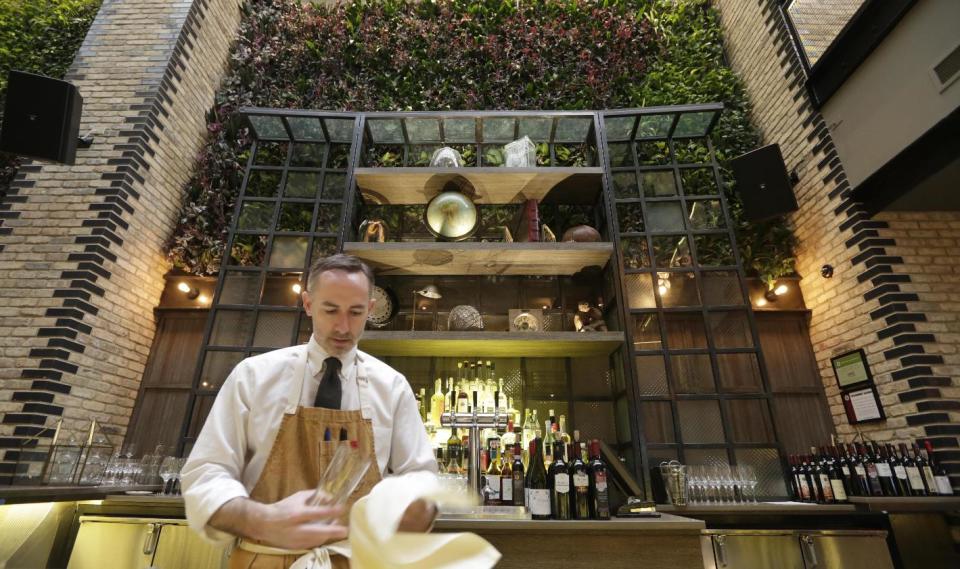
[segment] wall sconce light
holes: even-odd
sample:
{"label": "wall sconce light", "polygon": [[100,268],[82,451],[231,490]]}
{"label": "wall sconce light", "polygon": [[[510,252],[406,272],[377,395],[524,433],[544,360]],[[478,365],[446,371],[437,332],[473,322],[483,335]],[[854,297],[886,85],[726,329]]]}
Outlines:
{"label": "wall sconce light", "polygon": [[442,298],[442,296],[438,288],[434,285],[429,285],[420,290],[415,290],[413,293],[413,302],[414,312],[411,319],[412,323],[411,327],[411,331],[415,331],[416,311],[415,313],[417,297],[421,296],[425,298],[436,300]]}
{"label": "wall sconce light", "polygon": [[178,290],[186,294],[187,298],[191,300],[198,298],[200,294],[199,290],[197,288],[190,286],[186,281],[181,281],[177,286]]}
{"label": "wall sconce light", "polygon": [[205,295],[201,294],[197,296],[197,301],[202,304],[208,304],[210,301],[209,297]]}
{"label": "wall sconce light", "polygon": [[302,285],[299,283],[294,283],[291,288],[294,293],[299,295],[302,291]]}
{"label": "wall sconce light", "polygon": [[669,273],[661,272],[657,273],[658,277],[658,291],[661,297],[666,296],[671,288],[670,277]]}
{"label": "wall sconce light", "polygon": [[[764,299],[768,302],[776,302],[779,296],[786,294],[789,290],[788,285],[784,283],[776,284],[774,280],[767,284],[769,285],[764,295]],[[758,306],[761,306],[758,302]]]}

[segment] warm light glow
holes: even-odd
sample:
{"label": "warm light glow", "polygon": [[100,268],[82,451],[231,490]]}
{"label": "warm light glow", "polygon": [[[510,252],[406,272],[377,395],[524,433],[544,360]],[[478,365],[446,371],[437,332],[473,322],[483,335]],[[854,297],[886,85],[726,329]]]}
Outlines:
{"label": "warm light glow", "polygon": [[180,282],[177,286],[178,290],[179,290],[184,293],[188,293],[191,291],[191,287],[185,282]]}
{"label": "warm light glow", "polygon": [[666,295],[669,289],[665,286],[661,284],[658,288],[659,294],[660,292],[661,297]]}
{"label": "warm light glow", "polygon": [[759,298],[756,302],[757,307],[762,307],[766,305],[767,305],[768,301],[764,298]]}
{"label": "warm light glow", "polygon": [[302,291],[302,287],[300,283],[296,283],[292,285],[292,289],[295,294],[300,294]]}
{"label": "warm light glow", "polygon": [[209,302],[209,298],[205,295],[202,294],[197,297],[197,301],[202,304],[206,304]]}
{"label": "warm light glow", "polygon": [[789,290],[787,285],[785,284],[779,284],[774,290],[774,294],[778,295],[779,296],[785,294]]}
{"label": "warm light glow", "polygon": [[542,308],[546,310],[547,308],[548,310],[548,306],[547,305],[543,305]]}

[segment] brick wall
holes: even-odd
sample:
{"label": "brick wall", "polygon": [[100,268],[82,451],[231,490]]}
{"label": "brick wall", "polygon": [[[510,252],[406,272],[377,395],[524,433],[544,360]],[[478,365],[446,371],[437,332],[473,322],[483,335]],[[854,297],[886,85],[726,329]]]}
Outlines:
{"label": "brick wall", "polygon": [[[725,48],[733,68],[745,82],[753,107],[752,119],[766,143],[780,143],[788,171],[796,171],[799,181],[794,188],[800,209],[788,218],[799,240],[797,267],[802,291],[811,315],[811,339],[837,432],[848,437],[856,432],[847,422],[829,358],[856,348],[864,348],[888,418],[885,422],[860,425],[860,430],[877,441],[931,436],[942,461],[960,461],[957,387],[960,303],[960,273],[950,265],[951,242],[955,247],[960,229],[957,216],[932,213],[888,214],[869,218],[851,198],[851,190],[826,123],[811,104],[804,86],[805,76],[775,0],[716,0],[725,32]],[[821,278],[820,267],[826,263],[836,268],[834,278]],[[954,474],[960,474],[960,462],[947,465]],[[955,486],[960,487],[960,477],[953,478]]]}
{"label": "brick wall", "polygon": [[95,131],[93,147],[79,150],[75,166],[28,163],[22,167],[0,209],[0,449],[0,478],[13,472],[18,447],[26,436],[50,436],[50,428],[61,416],[68,431],[85,429],[93,416],[105,421],[122,440],[155,330],[153,311],[162,293],[167,265],[160,248],[174,227],[184,187],[205,134],[205,116],[226,66],[228,51],[240,19],[239,0],[105,0],[66,78],[78,87],[84,99],[81,133]]}

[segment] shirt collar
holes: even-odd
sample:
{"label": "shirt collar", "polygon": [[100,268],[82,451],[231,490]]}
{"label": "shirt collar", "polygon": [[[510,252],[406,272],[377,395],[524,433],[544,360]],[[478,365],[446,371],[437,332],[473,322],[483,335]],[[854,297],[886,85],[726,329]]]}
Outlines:
{"label": "shirt collar", "polygon": [[[308,347],[308,360],[311,376],[315,376],[321,372],[323,368],[324,362],[330,356],[317,341],[312,334],[307,345]],[[351,350],[341,356],[337,357],[341,362],[340,377],[348,377],[356,361],[357,352],[357,348],[355,345]]]}

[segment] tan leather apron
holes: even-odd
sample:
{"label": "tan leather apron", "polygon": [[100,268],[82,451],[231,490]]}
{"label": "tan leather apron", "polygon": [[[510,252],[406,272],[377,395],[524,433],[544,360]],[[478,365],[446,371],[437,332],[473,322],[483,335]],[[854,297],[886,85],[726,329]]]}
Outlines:
{"label": "tan leather apron", "polygon": [[[295,379],[279,429],[264,468],[250,496],[254,500],[263,503],[273,503],[301,490],[316,488],[321,475],[335,452],[341,427],[346,429],[349,439],[358,441],[362,452],[371,458],[371,466],[347,502],[348,510],[359,499],[367,494],[381,479],[376,453],[369,401],[369,379],[359,354],[356,360],[356,376],[361,410],[348,411],[299,406],[305,377],[308,350],[304,349],[292,372]],[[256,548],[259,552],[245,550],[242,545],[235,549],[230,558],[229,569],[288,569],[304,552],[287,552],[278,549],[270,553],[262,552],[271,548]],[[334,569],[345,569],[349,567],[349,559],[333,553],[330,557]],[[326,428],[331,431],[331,441],[323,441]],[[339,521],[343,526],[348,524],[348,513]],[[271,546],[252,541],[255,545]]]}

